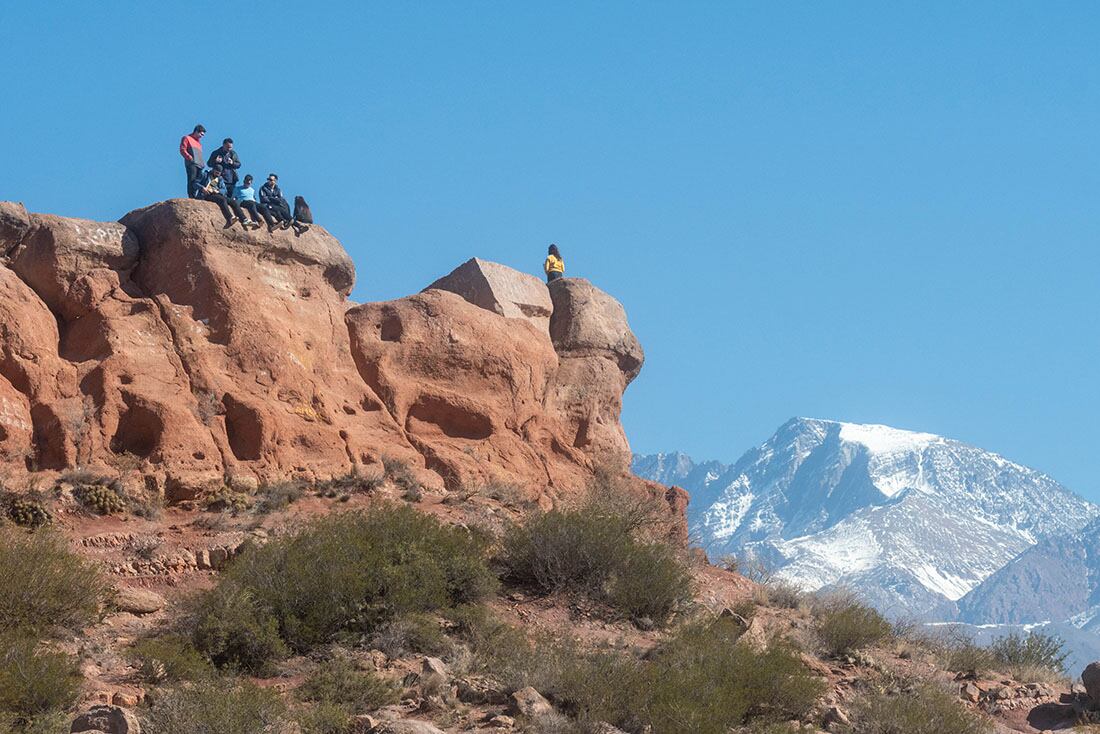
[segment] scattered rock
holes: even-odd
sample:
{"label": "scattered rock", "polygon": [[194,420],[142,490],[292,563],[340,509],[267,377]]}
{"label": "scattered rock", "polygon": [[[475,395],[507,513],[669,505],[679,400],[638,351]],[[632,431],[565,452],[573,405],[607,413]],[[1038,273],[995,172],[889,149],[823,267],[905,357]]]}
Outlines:
{"label": "scattered rock", "polygon": [[553,708],[548,700],[532,687],[528,686],[514,692],[511,696],[516,712],[529,718],[533,718],[553,712]]}
{"label": "scattered rock", "polygon": [[1094,709],[1100,708],[1100,661],[1095,661],[1088,664],[1083,671],[1081,675],[1081,681],[1085,690],[1086,694],[1089,698]]}
{"label": "scattered rock", "polygon": [[134,714],[127,710],[117,706],[107,705],[97,705],[77,717],[70,726],[70,734],[99,731],[108,734],[140,734],[141,730],[138,720]]}
{"label": "scattered rock", "polygon": [[975,703],[979,701],[981,693],[980,689],[974,683],[968,683],[961,688],[961,697],[965,700]]}
{"label": "scattered rock", "polygon": [[446,734],[441,730],[430,723],[409,719],[402,719],[394,721],[385,722],[376,727],[376,734]]}
{"label": "scattered rock", "polygon": [[165,607],[167,601],[159,594],[149,590],[131,587],[122,587],[117,590],[114,600],[114,606],[121,611],[139,615],[155,613]]}
{"label": "scattered rock", "polygon": [[449,679],[449,672],[447,667],[441,659],[434,657],[423,657],[421,664],[421,673],[424,675],[434,675],[444,679]]}
{"label": "scattered rock", "polygon": [[845,711],[836,706],[831,706],[825,712],[823,716],[823,721],[828,730],[838,729],[842,729],[850,725],[850,719]]}
{"label": "scattered rock", "polygon": [[627,734],[620,729],[606,722],[597,722],[590,730],[591,734]]}
{"label": "scattered rock", "polygon": [[503,728],[507,729],[514,728],[515,724],[515,720],[509,716],[501,714],[492,717],[488,722],[489,726],[495,728]]}

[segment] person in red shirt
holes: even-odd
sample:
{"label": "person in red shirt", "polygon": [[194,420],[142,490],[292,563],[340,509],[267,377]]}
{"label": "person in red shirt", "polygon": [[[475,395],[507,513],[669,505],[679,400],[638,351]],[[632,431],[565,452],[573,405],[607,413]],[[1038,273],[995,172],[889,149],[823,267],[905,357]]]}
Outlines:
{"label": "person in red shirt", "polygon": [[187,183],[187,198],[195,198],[198,190],[198,182],[203,170],[203,164],[204,160],[201,143],[201,139],[206,133],[205,127],[200,124],[195,126],[192,132],[181,139],[179,151],[184,160]]}

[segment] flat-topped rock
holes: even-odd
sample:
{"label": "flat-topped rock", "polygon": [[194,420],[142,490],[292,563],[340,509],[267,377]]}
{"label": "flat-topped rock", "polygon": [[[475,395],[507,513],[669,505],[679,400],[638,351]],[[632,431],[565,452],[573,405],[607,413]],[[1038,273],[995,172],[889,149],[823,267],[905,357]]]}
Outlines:
{"label": "flat-topped rock", "polygon": [[501,264],[473,257],[447,275],[431,284],[426,290],[433,289],[449,291],[461,296],[472,304],[509,318],[522,318],[530,321],[542,330],[548,330],[553,305],[545,284],[535,277]]}

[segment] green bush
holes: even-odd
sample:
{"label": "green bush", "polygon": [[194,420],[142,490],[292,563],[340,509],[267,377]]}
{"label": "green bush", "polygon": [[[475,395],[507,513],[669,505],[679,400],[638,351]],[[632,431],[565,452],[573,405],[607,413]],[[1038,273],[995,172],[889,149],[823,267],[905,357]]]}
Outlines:
{"label": "green bush", "polygon": [[108,594],[108,587],[96,564],[82,558],[70,550],[67,541],[59,534],[42,530],[31,533],[10,528],[0,528],[0,634],[16,629],[24,629],[31,635],[45,632],[54,627],[75,629],[91,623]]}
{"label": "green bush", "polygon": [[692,597],[692,578],[686,565],[667,545],[645,542],[640,533],[647,520],[637,504],[609,502],[597,497],[574,509],[557,509],[534,516],[524,525],[513,527],[505,536],[500,559],[505,577],[513,582],[527,585],[545,593],[564,591],[583,594],[605,603],[633,618],[647,617],[659,624],[665,623],[676,610]]}
{"label": "green bush", "polygon": [[742,628],[731,619],[721,618],[712,622],[689,625],[642,659],[620,653],[579,654],[566,643],[511,644],[482,650],[488,668],[505,678],[509,686],[533,685],[581,723],[605,721],[630,732],[652,727],[653,734],[725,734],[731,727],[770,722],[782,722],[807,716],[825,687],[807,671],[794,648],[779,639],[772,640],[765,652],[756,654],[749,646],[735,645]]}
{"label": "green bush", "polygon": [[270,734],[286,723],[286,709],[278,694],[274,690],[263,689],[246,682],[237,683],[224,679],[212,679],[189,685],[181,686],[156,696],[142,723],[142,731],[151,734]]}
{"label": "green bush", "polygon": [[345,706],[328,702],[321,702],[298,715],[297,720],[302,734],[346,734],[351,731],[354,723],[353,716]]}
{"label": "green bush", "polygon": [[319,703],[337,704],[356,714],[372,711],[398,701],[399,693],[395,685],[373,673],[359,670],[352,661],[342,657],[336,657],[322,663],[311,673],[297,690],[297,694],[302,700]]}
{"label": "green bush", "polygon": [[391,657],[396,657],[410,653],[419,653],[436,656],[445,655],[453,649],[453,643],[441,628],[436,618],[427,613],[411,613],[396,618],[386,623],[373,637],[372,644]]}
{"label": "green bush", "polygon": [[52,522],[53,517],[43,502],[29,499],[15,499],[10,501],[8,508],[8,517],[17,525],[29,528],[39,528]]}
{"label": "green bush", "polygon": [[956,696],[932,684],[925,684],[910,691],[895,695],[881,694],[872,694],[863,699],[852,712],[852,734],[987,734],[993,730],[989,722],[964,708],[957,700]]}
{"label": "green bush", "polygon": [[200,680],[214,674],[209,664],[188,639],[178,636],[170,635],[163,637],[147,638],[136,642],[131,648],[130,656],[139,666],[142,676],[147,682],[154,683],[165,681],[171,682]]}
{"label": "green bush", "polygon": [[117,486],[102,484],[83,484],[73,489],[73,495],[81,505],[91,511],[101,515],[117,514],[124,513],[127,508],[127,503]]}
{"label": "green bush", "polygon": [[996,639],[990,646],[990,652],[997,661],[1013,668],[1036,668],[1045,669],[1058,673],[1063,673],[1068,653],[1063,650],[1063,641],[1057,637],[1034,631],[1025,636],[1013,634]]}
{"label": "green bush", "polygon": [[65,654],[42,649],[34,639],[11,635],[0,637],[0,721],[7,719],[13,726],[25,729],[32,726],[36,720],[65,711],[76,702],[82,680],[74,659]]}
{"label": "green bush", "polygon": [[287,649],[279,635],[277,620],[258,600],[253,590],[230,579],[224,579],[215,589],[200,598],[195,612],[191,637],[195,648],[201,652],[216,666],[259,675],[270,672],[272,662],[286,655]]}
{"label": "green bush", "polygon": [[[395,618],[414,613],[435,611],[482,599],[496,589],[496,580],[485,560],[486,541],[464,529],[441,524],[438,520],[406,507],[385,506],[368,512],[326,516],[313,522],[296,533],[244,551],[223,573],[219,586],[210,597],[218,603],[202,602],[196,617],[197,629],[214,629],[213,642],[230,636],[224,619],[229,612],[237,618],[246,640],[259,636],[267,642],[272,622],[280,637],[294,650],[303,651],[318,644],[373,633]],[[214,660],[241,659],[239,654],[215,656],[217,647],[196,638],[196,645]],[[267,643],[261,647],[270,653],[275,650]]]}
{"label": "green bush", "polygon": [[827,653],[836,656],[842,655],[866,648],[887,638],[892,634],[892,626],[878,611],[850,597],[841,596],[820,600],[814,610],[817,633]]}
{"label": "green bush", "polygon": [[305,486],[302,482],[294,481],[285,481],[272,484],[264,484],[258,491],[258,498],[252,510],[257,514],[267,514],[285,509],[305,495]]}

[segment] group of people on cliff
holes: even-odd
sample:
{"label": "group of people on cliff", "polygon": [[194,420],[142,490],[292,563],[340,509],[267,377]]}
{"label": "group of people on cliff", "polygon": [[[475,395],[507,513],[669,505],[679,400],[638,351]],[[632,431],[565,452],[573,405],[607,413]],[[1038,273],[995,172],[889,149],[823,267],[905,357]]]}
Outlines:
{"label": "group of people on cliff", "polygon": [[276,173],[270,173],[258,192],[254,189],[252,175],[246,174],[238,186],[238,170],[241,164],[232,139],[225,138],[221,146],[210,155],[208,160],[204,159],[201,141],[206,133],[205,127],[200,124],[181,139],[179,150],[185,164],[188,197],[213,202],[219,206],[226,221],[225,227],[229,228],[239,221],[244,229],[259,229],[261,218],[266,224],[270,234],[277,227],[284,229],[294,228],[299,235],[305,232],[313,222],[312,214],[303,197],[296,195],[293,211],[281,192]]}

